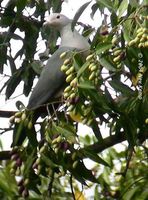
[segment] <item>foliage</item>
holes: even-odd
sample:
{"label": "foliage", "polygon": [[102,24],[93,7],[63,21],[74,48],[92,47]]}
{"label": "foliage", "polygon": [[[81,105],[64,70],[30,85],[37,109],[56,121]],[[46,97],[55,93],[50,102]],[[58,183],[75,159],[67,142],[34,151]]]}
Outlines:
{"label": "foliage", "polygon": [[[89,26],[82,24],[82,33],[90,37],[91,52],[84,62],[77,53],[73,52],[67,61],[63,56],[63,70],[66,75],[67,86],[64,91],[64,102],[60,101],[63,109],[58,109],[52,110],[52,117],[48,116],[41,120],[36,126],[33,120],[33,111],[21,110],[11,117],[13,136],[12,151],[6,156],[10,159],[5,163],[1,162],[0,177],[0,195],[1,199],[22,199],[26,198],[31,199],[79,199],[78,194],[84,199],[83,192],[78,189],[77,185],[77,181],[81,183],[85,189],[92,186],[95,187],[94,194],[94,199],[139,199],[143,200],[148,198],[148,194],[147,190],[148,186],[146,181],[148,177],[147,170],[147,147],[146,147],[148,115],[148,97],[147,93],[148,81],[147,77],[148,73],[147,65],[148,61],[147,55],[148,41],[148,18],[147,13],[148,7],[145,1],[129,1],[125,0],[119,1],[97,0],[92,4],[89,2],[83,5],[78,11],[75,16],[72,25],[73,29],[79,17],[85,10],[87,6],[91,6],[92,11],[90,17],[94,16],[96,12],[100,12],[102,23],[96,30]],[[28,96],[32,89],[34,77],[39,75],[48,51],[50,55],[57,49],[56,42],[59,35],[51,30],[45,30],[41,28],[44,21],[46,10],[49,14],[51,9],[56,12],[60,12],[63,1],[29,1],[11,0],[5,5],[1,0],[1,17],[0,22],[2,29],[0,36],[0,73],[5,74],[5,67],[10,68],[11,75],[2,87],[0,91],[6,90],[6,98],[9,99],[19,84],[23,81],[23,95]],[[77,121],[80,121],[84,124],[90,127],[94,135],[92,137],[88,134],[85,136],[79,135]],[[48,40],[47,51],[43,54],[38,54],[38,44],[39,38]],[[118,153],[112,146],[127,140],[128,145],[124,150]],[[18,51],[13,56],[13,49],[12,40],[19,41],[22,45]],[[90,169],[87,168],[85,162],[86,157],[98,164]],[[0,156],[1,160],[5,160],[4,153],[2,150]],[[69,113],[77,114],[77,118],[70,117]],[[109,135],[107,138],[104,132],[109,130]],[[70,65],[70,72],[66,67]],[[102,125],[107,128],[102,130]],[[8,183],[12,185],[8,188]],[[19,60],[19,64],[15,63]],[[50,104],[46,106],[50,108]]]}

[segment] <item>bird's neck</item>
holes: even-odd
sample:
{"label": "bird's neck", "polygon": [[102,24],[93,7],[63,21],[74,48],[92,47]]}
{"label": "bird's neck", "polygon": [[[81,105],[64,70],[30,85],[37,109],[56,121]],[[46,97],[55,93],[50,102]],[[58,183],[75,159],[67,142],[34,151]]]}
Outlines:
{"label": "bird's neck", "polygon": [[62,28],[60,32],[61,38],[61,45],[59,46],[65,46],[72,47],[80,49],[89,49],[89,45],[86,39],[82,36],[74,29],[74,31],[72,31],[71,26],[71,24],[68,24],[68,25]]}

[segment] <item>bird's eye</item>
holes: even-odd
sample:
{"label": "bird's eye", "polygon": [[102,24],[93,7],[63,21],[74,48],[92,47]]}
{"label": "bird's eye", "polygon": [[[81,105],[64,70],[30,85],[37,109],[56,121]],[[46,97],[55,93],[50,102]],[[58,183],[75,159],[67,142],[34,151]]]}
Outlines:
{"label": "bird's eye", "polygon": [[60,17],[60,15],[56,15],[58,16],[55,18],[59,19]]}

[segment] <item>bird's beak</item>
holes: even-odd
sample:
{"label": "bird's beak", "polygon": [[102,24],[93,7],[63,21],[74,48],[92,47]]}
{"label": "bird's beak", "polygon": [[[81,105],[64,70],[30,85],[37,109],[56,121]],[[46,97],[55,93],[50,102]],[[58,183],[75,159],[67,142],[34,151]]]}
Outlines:
{"label": "bird's beak", "polygon": [[43,24],[43,27],[46,27],[50,25],[49,21],[45,21]]}

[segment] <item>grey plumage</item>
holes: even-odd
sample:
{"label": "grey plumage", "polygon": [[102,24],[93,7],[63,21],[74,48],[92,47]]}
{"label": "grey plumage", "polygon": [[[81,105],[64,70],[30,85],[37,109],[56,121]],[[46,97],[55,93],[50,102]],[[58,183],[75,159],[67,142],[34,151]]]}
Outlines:
{"label": "grey plumage", "polygon": [[61,44],[59,48],[49,59],[44,69],[43,69],[38,81],[30,97],[29,102],[27,108],[30,109],[35,109],[44,104],[48,102],[51,102],[63,88],[65,83],[65,74],[61,71],[61,67],[63,63],[62,59],[60,57],[61,54],[66,51],[74,51],[72,50],[82,51],[86,52],[89,48],[89,45],[86,39],[82,36],[75,30],[72,33],[71,26],[71,20],[67,18],[67,17],[63,15],[58,13],[55,13],[51,15],[45,25],[49,25],[50,27],[60,31],[61,39]]}

